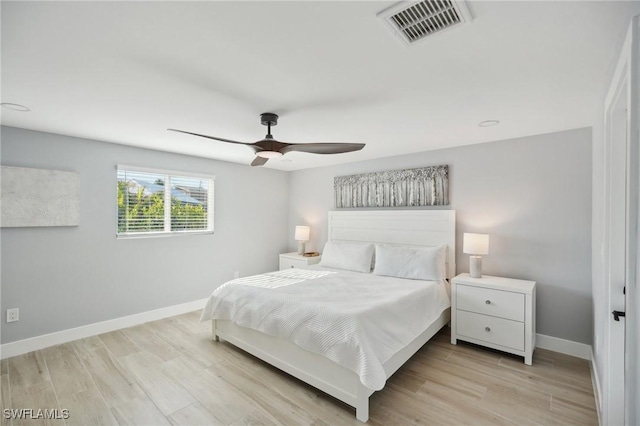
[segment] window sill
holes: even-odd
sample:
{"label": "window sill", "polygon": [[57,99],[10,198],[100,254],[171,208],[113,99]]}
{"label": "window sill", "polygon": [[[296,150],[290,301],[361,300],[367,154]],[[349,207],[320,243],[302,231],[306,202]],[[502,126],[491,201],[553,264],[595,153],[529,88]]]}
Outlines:
{"label": "window sill", "polygon": [[173,237],[180,237],[190,235],[195,235],[212,234],[215,232],[212,230],[199,230],[195,231],[187,231],[165,232],[154,232],[142,233],[116,234],[116,239],[137,239],[150,238]]}

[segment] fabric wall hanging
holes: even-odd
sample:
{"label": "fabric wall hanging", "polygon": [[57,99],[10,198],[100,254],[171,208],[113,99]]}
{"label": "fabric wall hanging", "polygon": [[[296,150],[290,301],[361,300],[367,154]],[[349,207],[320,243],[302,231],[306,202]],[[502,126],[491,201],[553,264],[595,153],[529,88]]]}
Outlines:
{"label": "fabric wall hanging", "polygon": [[0,226],[5,227],[73,226],[79,226],[80,215],[79,174],[74,172],[17,167],[1,166],[1,213]]}

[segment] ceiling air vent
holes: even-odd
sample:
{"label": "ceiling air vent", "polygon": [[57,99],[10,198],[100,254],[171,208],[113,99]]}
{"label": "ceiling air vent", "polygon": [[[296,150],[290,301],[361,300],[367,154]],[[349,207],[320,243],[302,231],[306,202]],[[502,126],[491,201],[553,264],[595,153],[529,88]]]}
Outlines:
{"label": "ceiling air vent", "polygon": [[410,2],[404,1],[394,5],[378,13],[377,17],[383,20],[389,29],[406,45],[410,45],[427,37],[467,22],[471,22],[473,18],[464,1],[442,0],[426,0],[418,2]]}

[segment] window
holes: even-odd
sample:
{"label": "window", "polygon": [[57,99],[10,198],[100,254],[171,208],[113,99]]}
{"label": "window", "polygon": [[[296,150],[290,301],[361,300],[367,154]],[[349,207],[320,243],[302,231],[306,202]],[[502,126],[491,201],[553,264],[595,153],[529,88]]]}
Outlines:
{"label": "window", "polygon": [[213,201],[214,177],[208,176],[124,166],[117,166],[117,237],[146,236],[155,236],[210,232],[213,232]]}

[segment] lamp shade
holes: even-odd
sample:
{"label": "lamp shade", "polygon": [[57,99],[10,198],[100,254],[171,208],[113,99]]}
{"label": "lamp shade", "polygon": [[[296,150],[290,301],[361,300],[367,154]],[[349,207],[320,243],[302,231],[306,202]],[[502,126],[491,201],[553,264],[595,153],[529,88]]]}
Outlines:
{"label": "lamp shade", "polygon": [[310,227],[306,226],[296,226],[295,229],[295,240],[300,241],[307,241],[309,240],[310,232]]}
{"label": "lamp shade", "polygon": [[489,244],[489,234],[463,233],[463,252],[467,254],[478,255],[484,255],[488,254]]}

